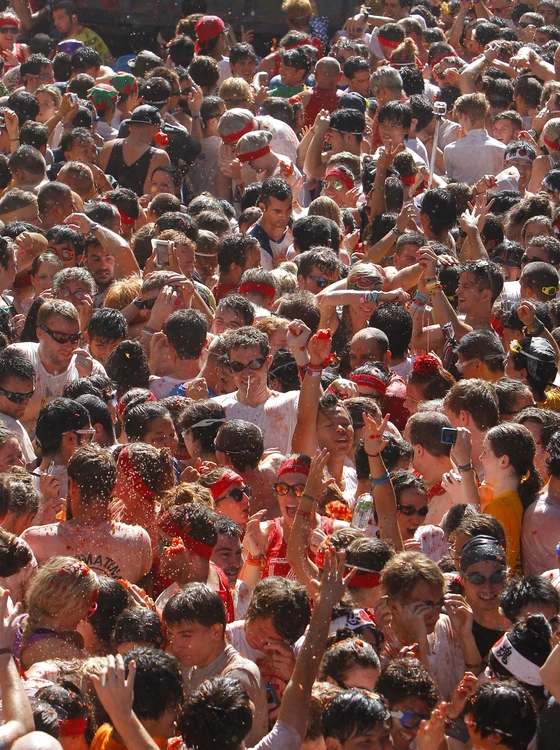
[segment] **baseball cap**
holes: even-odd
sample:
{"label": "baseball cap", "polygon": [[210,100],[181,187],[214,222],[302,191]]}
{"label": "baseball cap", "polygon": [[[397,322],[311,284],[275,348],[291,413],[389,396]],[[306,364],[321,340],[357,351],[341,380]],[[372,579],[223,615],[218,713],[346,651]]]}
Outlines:
{"label": "baseball cap", "polygon": [[195,26],[195,32],[197,37],[197,41],[195,47],[195,55],[199,52],[200,46],[217,37],[225,30],[225,24],[221,17],[209,15],[201,18]]}
{"label": "baseball cap", "polygon": [[154,53],[148,50],[143,50],[138,53],[136,57],[128,61],[128,65],[134,72],[136,76],[144,77],[146,72],[156,67],[163,65],[163,60]]}
{"label": "baseball cap", "polygon": [[141,105],[134,109],[128,121],[129,123],[146,124],[161,126],[163,124],[163,120],[158,109],[149,105]]}

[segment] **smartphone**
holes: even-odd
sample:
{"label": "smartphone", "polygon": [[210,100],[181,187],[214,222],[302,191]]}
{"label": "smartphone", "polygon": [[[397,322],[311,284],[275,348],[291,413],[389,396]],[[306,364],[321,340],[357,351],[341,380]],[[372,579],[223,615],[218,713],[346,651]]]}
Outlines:
{"label": "smartphone", "polygon": [[159,240],[157,239],[151,239],[152,249],[156,251],[156,262],[159,267],[169,267],[170,257],[170,241]]}
{"label": "smartphone", "polygon": [[270,680],[266,685],[267,703],[274,704],[277,708],[280,706],[281,702],[275,689],[273,684]]}
{"label": "smartphone", "polygon": [[70,93],[70,97],[72,104],[73,105],[79,104],[78,103],[78,95],[75,93]]}
{"label": "smartphone", "polygon": [[441,433],[441,443],[451,445],[455,445],[457,438],[457,429],[451,428],[442,428]]}

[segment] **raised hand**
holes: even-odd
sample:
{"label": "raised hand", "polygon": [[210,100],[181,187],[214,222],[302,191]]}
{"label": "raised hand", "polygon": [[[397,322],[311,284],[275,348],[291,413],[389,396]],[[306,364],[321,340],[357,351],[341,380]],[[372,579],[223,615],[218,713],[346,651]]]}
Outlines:
{"label": "raised hand", "polygon": [[274,521],[263,521],[265,515],[268,510],[262,509],[250,517],[246,527],[243,545],[252,557],[258,557],[263,556],[266,551],[270,529]]}
{"label": "raised hand", "polygon": [[451,451],[451,460],[458,466],[462,466],[466,465],[471,461],[472,451],[472,447],[471,432],[466,428],[461,428],[457,428],[457,440]]}
{"label": "raised hand", "polygon": [[332,478],[325,475],[325,469],[331,454],[324,448],[320,451],[318,451],[311,461],[310,471],[306,482],[304,494],[307,496],[314,499],[315,501],[321,497],[326,489],[331,485],[334,480]]}
{"label": "raised hand", "polygon": [[74,353],[75,357],[74,364],[79,374],[80,378],[86,378],[91,376],[93,369],[94,361],[89,352],[83,349],[76,349]]}
{"label": "raised hand", "polygon": [[364,424],[364,451],[370,456],[374,456],[379,455],[389,442],[383,438],[383,434],[386,430],[390,415],[388,414],[380,421],[376,420],[373,416],[364,412],[363,414]]}
{"label": "raised hand", "polygon": [[107,665],[98,676],[92,673],[91,678],[100,701],[112,720],[116,716],[124,716],[132,713],[133,697],[133,689],[136,671],[136,665],[133,660],[128,663],[128,677],[125,677],[124,658],[118,653],[116,657],[111,654],[107,658]]}
{"label": "raised hand", "polygon": [[320,329],[310,338],[308,345],[308,351],[311,365],[316,366],[322,366],[331,354],[332,346],[332,335],[330,329]]}
{"label": "raised hand", "polygon": [[531,302],[527,300],[523,300],[519,305],[517,312],[517,316],[524,326],[530,326],[534,323],[536,316],[536,309],[535,305]]}

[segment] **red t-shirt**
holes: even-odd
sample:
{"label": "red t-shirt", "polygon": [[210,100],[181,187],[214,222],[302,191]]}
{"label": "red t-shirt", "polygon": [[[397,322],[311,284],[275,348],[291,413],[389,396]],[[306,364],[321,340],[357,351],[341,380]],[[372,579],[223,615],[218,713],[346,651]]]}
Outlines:
{"label": "red t-shirt", "polygon": [[330,113],[336,110],[338,106],[338,102],[342,95],[342,92],[321,88],[314,86],[312,89],[312,93],[308,101],[304,111],[305,124],[311,126],[314,124],[316,117],[320,110],[325,109]]}
{"label": "red t-shirt", "polygon": [[[297,579],[287,559],[287,544],[282,531],[281,522],[281,518],[278,517],[274,519],[274,524],[269,534],[268,545],[266,553],[266,561],[262,573],[262,578],[273,576],[288,578],[293,581]],[[329,518],[321,516],[320,527],[325,534],[330,535],[333,529],[333,521]],[[308,553],[311,560],[315,561],[315,555],[309,548]]]}

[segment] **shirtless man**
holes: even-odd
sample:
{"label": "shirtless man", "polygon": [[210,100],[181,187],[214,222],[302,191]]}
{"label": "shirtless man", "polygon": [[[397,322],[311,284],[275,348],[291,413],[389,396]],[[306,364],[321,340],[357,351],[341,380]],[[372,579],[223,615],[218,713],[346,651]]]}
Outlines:
{"label": "shirtless man", "polygon": [[152,567],[152,550],[149,534],[140,527],[111,521],[108,508],[116,479],[117,469],[114,460],[109,452],[96,446],[82,447],[73,455],[68,464],[67,521],[28,529],[24,534],[40,565],[55,555],[70,555],[82,560],[95,571],[114,578],[127,580],[131,583],[137,583]]}
{"label": "shirtless man", "polygon": [[151,175],[157,167],[170,164],[169,155],[163,150],[151,146],[156,134],[163,125],[163,120],[158,110],[150,105],[141,105],[132,112],[129,122],[130,132],[126,138],[110,141],[103,148],[99,158],[99,165],[104,172],[111,175],[119,182],[120,186],[131,189],[139,196],[150,192],[151,184]]}

